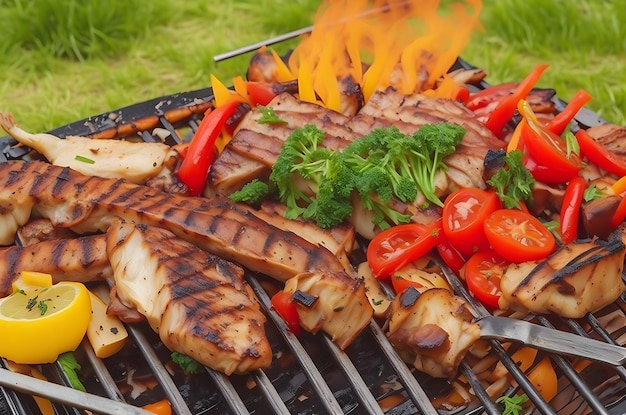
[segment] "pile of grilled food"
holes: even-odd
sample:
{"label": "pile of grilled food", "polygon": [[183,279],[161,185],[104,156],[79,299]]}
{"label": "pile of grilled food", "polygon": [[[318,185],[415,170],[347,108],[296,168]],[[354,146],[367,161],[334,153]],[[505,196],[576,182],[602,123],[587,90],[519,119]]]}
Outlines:
{"label": "pile of grilled food", "polygon": [[[374,318],[409,365],[434,377],[454,379],[464,357],[476,362],[489,355],[471,311],[463,299],[454,295],[440,269],[442,261],[435,248],[392,271],[398,280],[414,273],[421,276],[420,283],[393,295],[390,282],[376,279],[369,263],[356,264],[354,252],[395,222],[376,219],[355,193],[353,209],[344,222],[325,228],[314,221],[285,214],[290,206],[274,193],[258,203],[235,202],[230,197],[255,180],[271,185],[271,174],[287,139],[309,125],[324,133],[318,147],[336,152],[378,129],[394,128],[409,136],[427,125],[450,123],[463,127],[464,135],[454,151],[443,159],[445,167],[436,172],[435,194],[442,201],[457,189],[490,189],[489,179],[498,171],[507,168],[499,157],[516,135],[513,121],[494,134],[486,122],[502,98],[514,95],[520,84],[514,83],[493,87],[488,94],[472,94],[459,100],[418,93],[402,94],[392,87],[375,91],[366,101],[358,85],[346,81],[341,89],[341,111],[330,110],[319,104],[298,99],[297,83],[276,81],[273,55],[262,49],[251,61],[247,83],[271,92],[265,101],[238,100],[219,128],[225,142],[209,152],[210,163],[199,192],[178,176],[185,158],[191,158],[193,142],[171,147],[162,143],[70,137],[62,139],[46,134],[30,134],[18,127],[11,113],[0,114],[0,125],[19,145],[34,149],[28,161],[9,161],[0,165],[0,242],[7,247],[0,250],[0,296],[10,295],[12,282],[25,270],[52,273],[55,282],[71,280],[87,283],[109,280],[112,284],[108,312],[129,323],[147,321],[167,348],[189,356],[208,367],[229,374],[242,374],[271,365],[272,352],[264,330],[265,316],[244,276],[244,269],[260,273],[278,281],[272,293],[287,292],[300,326],[311,333],[324,332],[344,350]],[[610,304],[624,292],[622,277],[625,250],[623,226],[609,222],[623,206],[619,176],[584,155],[579,173],[586,186],[602,196],[583,200],[574,240],[563,242],[545,259],[510,264],[503,272],[500,304],[493,312],[520,317],[528,313],[550,313],[575,319]],[[523,205],[545,224],[559,216],[568,184],[535,181]],[[388,208],[413,222],[428,226],[442,219],[442,205],[430,202],[419,192],[411,201],[390,198]],[[618,165],[626,165],[626,128],[607,124],[584,131]],[[535,89],[524,96],[540,123],[549,123],[556,115],[553,90]],[[489,393],[497,398],[511,383],[497,367],[490,367],[483,376]],[[486,74],[480,70],[460,70],[445,75],[464,88],[481,81]],[[298,177],[301,192],[313,199],[317,190],[306,177]],[[22,245],[13,245],[18,234]],[[207,117],[220,111],[218,105]]]}

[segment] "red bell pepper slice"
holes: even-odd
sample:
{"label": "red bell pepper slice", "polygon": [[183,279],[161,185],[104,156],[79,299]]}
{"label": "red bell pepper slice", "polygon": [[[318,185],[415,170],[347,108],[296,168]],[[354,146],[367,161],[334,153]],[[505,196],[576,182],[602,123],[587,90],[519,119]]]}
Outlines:
{"label": "red bell pepper slice", "polygon": [[620,176],[626,175],[626,162],[610,151],[591,137],[586,131],[581,129],[575,133],[580,149],[581,154],[583,155],[593,163],[610,173]]}
{"label": "red bell pepper slice", "polygon": [[526,98],[541,76],[548,66],[547,64],[537,65],[533,70],[516,89],[514,93],[503,98],[489,116],[485,124],[489,130],[493,132],[496,136],[501,137],[503,129],[507,122],[511,119],[515,112],[519,101]]}
{"label": "red bell pepper slice", "polygon": [[616,229],[626,218],[626,195],[622,195],[622,198],[616,210],[611,218],[610,222],[611,228]]}
{"label": "red bell pepper slice", "polygon": [[227,121],[237,110],[239,103],[238,101],[230,101],[212,111],[208,110],[194,135],[184,158],[177,172],[179,179],[188,187],[190,195],[195,196],[199,195],[204,189],[209,169],[211,165],[217,156],[217,150],[215,144]]}
{"label": "red bell pepper slice", "polygon": [[590,94],[583,90],[579,90],[572,98],[563,111],[558,114],[544,126],[559,137],[564,131],[569,123],[583,106],[592,99]]}
{"label": "red bell pepper slice", "polygon": [[560,212],[560,222],[561,238],[564,243],[569,243],[575,240],[578,234],[578,226],[580,211],[586,186],[586,182],[584,178],[580,176],[575,176],[568,184],[563,199]]}

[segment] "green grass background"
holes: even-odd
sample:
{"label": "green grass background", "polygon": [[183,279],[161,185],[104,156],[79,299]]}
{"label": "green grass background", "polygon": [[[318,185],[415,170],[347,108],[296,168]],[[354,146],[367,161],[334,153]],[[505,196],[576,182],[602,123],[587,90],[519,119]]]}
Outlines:
{"label": "green grass background", "polygon": [[[310,25],[321,0],[187,0],[183,2],[172,0],[0,0],[0,19],[3,23],[0,33],[0,110],[13,112],[22,126],[30,131],[43,131],[89,116],[159,96],[208,86],[210,72],[227,83],[234,75],[244,74],[250,54],[217,63],[212,60],[215,55],[283,33]],[[559,96],[567,101],[580,87],[588,90],[594,98],[588,106],[611,121],[626,125],[626,0],[485,0],[481,17],[482,29],[475,33],[462,56],[472,63],[487,69],[490,83],[520,80],[538,63],[549,63],[550,67],[541,80],[538,86],[555,88]],[[282,53],[293,46],[296,40],[273,47]]]}

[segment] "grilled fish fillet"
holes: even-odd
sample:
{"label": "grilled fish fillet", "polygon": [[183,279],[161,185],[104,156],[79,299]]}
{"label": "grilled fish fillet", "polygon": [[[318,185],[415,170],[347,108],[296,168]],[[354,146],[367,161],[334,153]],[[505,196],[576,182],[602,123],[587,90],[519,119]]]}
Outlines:
{"label": "grilled fish fillet", "polygon": [[473,317],[466,302],[445,288],[432,288],[420,293],[413,288],[408,288],[395,298],[392,304],[392,311],[388,326],[389,330],[387,336],[405,362],[412,364],[417,369],[434,377],[443,378],[453,378],[457,373],[459,364],[469,350],[480,337],[480,327],[473,322]]}
{"label": "grilled fish fillet", "polygon": [[0,297],[11,294],[11,283],[19,277],[21,271],[36,271],[51,274],[55,283],[62,281],[88,282],[111,277],[113,275],[106,252],[106,243],[104,235],[95,235],[71,239],[51,240],[35,243],[26,247],[14,246],[0,249]]}
{"label": "grilled fish fillet", "polygon": [[168,229],[179,237],[223,258],[283,281],[300,273],[321,270],[328,272],[344,272],[344,266],[330,251],[307,241],[291,232],[281,230],[265,222],[251,213],[248,206],[234,203],[226,199],[215,199],[193,198],[170,194],[128,181],[85,176],[68,168],[63,168],[38,161],[27,162],[14,161],[0,164],[0,245],[12,245],[17,227],[27,222],[31,215],[47,218],[57,227],[68,227],[81,234],[105,231],[116,216],[132,222],[159,226]]}
{"label": "grilled fish fillet", "polygon": [[265,318],[252,290],[243,278],[243,269],[206,252],[163,229],[144,225],[136,225],[115,220],[107,231],[107,250],[113,269],[118,298],[127,305],[131,305],[147,318],[150,325],[169,349],[188,355],[204,365],[229,375],[233,373],[246,373],[255,369],[268,367],[271,362],[272,354],[264,329]]}
{"label": "grilled fish fillet", "polygon": [[64,139],[46,133],[34,134],[28,133],[17,126],[12,114],[6,113],[0,113],[0,126],[12,137],[20,143],[37,151],[53,164],[64,167],[69,167],[84,174],[110,178],[125,178],[135,183],[143,183],[148,179],[155,176],[159,173],[170,157],[176,157],[176,153],[170,153],[170,147],[163,143],[134,142],[123,140],[94,139],[77,136],[69,136]]}
{"label": "grilled fish fillet", "polygon": [[589,312],[594,312],[615,301],[626,289],[622,276],[626,251],[626,226],[623,226],[611,235],[608,242],[598,239],[589,242],[573,243],[564,245],[546,259],[539,262],[533,261],[510,265],[505,271],[501,280],[502,295],[499,304],[501,309],[510,309],[541,314],[551,313],[568,318],[580,318]]}

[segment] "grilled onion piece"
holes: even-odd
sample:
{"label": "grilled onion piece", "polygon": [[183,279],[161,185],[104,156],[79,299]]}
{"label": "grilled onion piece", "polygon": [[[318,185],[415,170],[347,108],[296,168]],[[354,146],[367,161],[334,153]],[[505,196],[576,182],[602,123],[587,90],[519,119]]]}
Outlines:
{"label": "grilled onion piece", "polygon": [[616,300],[626,289],[622,276],[626,247],[624,243],[626,226],[623,226],[610,235],[608,241],[597,239],[587,242],[572,243],[562,246],[548,258],[540,262],[534,261],[510,265],[505,271],[501,280],[502,295],[499,303],[500,308],[534,312],[540,314],[551,313],[568,318],[582,318],[586,313],[596,311]]}
{"label": "grilled onion piece", "polygon": [[113,269],[118,298],[127,305],[134,307],[147,318],[150,325],[169,349],[188,355],[206,366],[227,373],[245,373],[251,370],[268,367],[271,362],[272,354],[264,329],[265,317],[252,290],[243,278],[243,269],[208,253],[176,237],[169,231],[159,228],[127,223],[115,219],[107,232],[107,249]]}
{"label": "grilled onion piece", "polygon": [[363,281],[344,272],[323,272],[302,273],[288,280],[285,284],[284,291],[289,292],[293,295],[298,291],[314,301],[306,303],[295,301],[301,326],[312,334],[321,330],[330,335],[333,341],[342,349],[347,348],[363,329],[369,324],[373,314],[373,310],[368,301]]}
{"label": "grilled onion piece", "polygon": [[434,377],[443,378],[453,378],[457,373],[459,364],[467,352],[480,337],[480,329],[477,324],[473,323],[473,317],[466,302],[445,288],[432,288],[420,293],[410,286],[393,300],[392,309],[387,336],[405,362],[413,364],[415,368]]}

